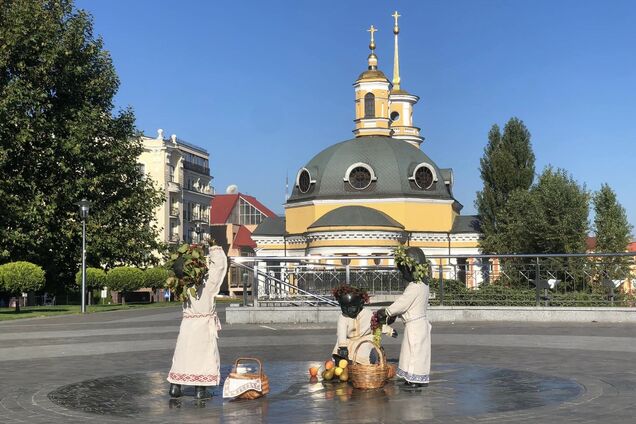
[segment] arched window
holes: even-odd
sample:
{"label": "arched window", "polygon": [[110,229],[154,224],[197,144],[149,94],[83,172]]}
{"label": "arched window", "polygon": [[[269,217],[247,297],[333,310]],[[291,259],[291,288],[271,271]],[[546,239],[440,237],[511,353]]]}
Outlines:
{"label": "arched window", "polygon": [[365,95],[364,100],[364,107],[365,115],[364,113],[365,118],[374,118],[375,116],[375,98],[374,94],[369,92]]}

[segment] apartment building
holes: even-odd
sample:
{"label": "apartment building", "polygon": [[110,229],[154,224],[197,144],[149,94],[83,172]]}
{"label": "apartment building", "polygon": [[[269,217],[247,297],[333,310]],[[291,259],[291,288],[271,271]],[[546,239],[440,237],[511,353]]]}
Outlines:
{"label": "apartment building", "polygon": [[174,135],[164,139],[163,130],[159,129],[156,138],[142,136],[144,150],[139,159],[140,164],[146,176],[153,179],[165,194],[165,202],[156,210],[156,220],[160,228],[160,240],[167,243],[198,242],[206,238],[210,232],[210,204],[215,192],[211,184],[212,178],[209,167],[209,153],[204,149],[191,143],[185,142]]}

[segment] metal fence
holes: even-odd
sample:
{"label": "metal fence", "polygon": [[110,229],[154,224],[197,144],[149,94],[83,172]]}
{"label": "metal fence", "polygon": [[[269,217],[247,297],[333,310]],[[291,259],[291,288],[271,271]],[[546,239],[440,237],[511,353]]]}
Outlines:
{"label": "metal fence", "polygon": [[[511,255],[428,255],[431,273],[428,280],[431,290],[430,305],[482,306],[636,306],[636,253],[611,254]],[[232,258],[232,265],[248,278],[242,278],[244,302],[251,305],[262,303],[288,305],[308,304],[317,305],[336,305],[330,290],[343,283],[363,288],[375,299],[390,299],[404,290],[406,283],[396,269],[391,256],[334,257],[244,257]]]}

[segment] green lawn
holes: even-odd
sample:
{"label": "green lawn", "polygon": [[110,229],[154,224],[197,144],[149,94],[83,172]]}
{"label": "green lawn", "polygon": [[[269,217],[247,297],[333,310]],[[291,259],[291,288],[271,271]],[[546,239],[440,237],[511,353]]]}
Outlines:
{"label": "green lawn", "polygon": [[[15,313],[15,308],[0,308],[0,321],[39,317],[74,314],[80,314],[80,305],[58,305],[56,306],[46,306],[24,307],[20,308],[20,313]],[[147,308],[157,308],[173,306],[180,306],[181,302],[157,302],[159,303],[137,304],[129,304],[93,305],[87,306],[87,312],[91,313],[111,311]],[[217,303],[228,303],[241,302],[241,299],[233,299],[224,298],[217,299]]]}

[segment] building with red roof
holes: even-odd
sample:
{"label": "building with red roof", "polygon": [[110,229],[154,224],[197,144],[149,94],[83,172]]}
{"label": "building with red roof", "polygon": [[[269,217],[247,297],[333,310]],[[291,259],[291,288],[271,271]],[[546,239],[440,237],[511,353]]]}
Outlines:
{"label": "building with red roof", "polygon": [[[229,257],[248,256],[254,256],[256,244],[252,238],[252,232],[265,218],[273,218],[278,216],[254,197],[238,192],[233,192],[226,194],[216,195],[211,202],[210,215],[210,235],[219,245],[223,247]],[[243,291],[243,279],[250,277],[241,274],[237,268],[229,267],[228,275],[221,289],[230,295],[241,295]],[[229,188],[228,191],[234,191]]]}

